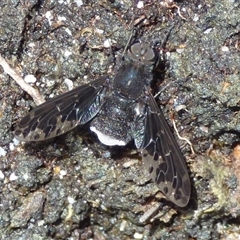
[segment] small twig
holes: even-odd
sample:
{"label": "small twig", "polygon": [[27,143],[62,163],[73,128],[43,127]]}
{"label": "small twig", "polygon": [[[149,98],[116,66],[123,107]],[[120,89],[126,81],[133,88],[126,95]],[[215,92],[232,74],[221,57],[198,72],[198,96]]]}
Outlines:
{"label": "small twig", "polygon": [[162,203],[156,203],[142,215],[139,220],[140,223],[143,223],[150,219],[162,206]]}
{"label": "small twig", "polygon": [[25,82],[21,76],[14,70],[13,70],[3,57],[0,54],[0,64],[3,68],[6,73],[15,80],[18,85],[31,96],[36,104],[39,105],[44,102],[45,102],[45,100],[42,95],[41,95],[37,89],[35,89]]}
{"label": "small twig", "polygon": [[165,91],[166,88],[167,90],[168,86],[169,86],[173,83],[177,82],[179,80],[177,80],[169,82],[165,85],[167,86],[165,86],[161,89],[159,90],[161,91],[157,91],[159,92],[154,95],[155,100],[161,93]]}
{"label": "small twig", "polygon": [[180,135],[176,126],[176,124],[173,116],[172,119],[173,127],[179,139],[186,141],[189,145],[191,150],[192,154],[195,155],[195,151],[194,151],[192,143],[189,141],[189,139],[182,137]]}
{"label": "small twig", "polygon": [[188,20],[184,17],[183,16],[181,13],[180,8],[179,6],[175,4],[170,4],[172,3],[168,4],[170,3],[165,3],[165,5],[166,7],[171,9],[172,8],[177,8],[177,12],[180,17],[185,20]]}
{"label": "small twig", "polygon": [[183,17],[182,13],[181,15],[180,7],[179,7],[175,4],[173,4],[172,7],[176,7],[177,9],[177,11],[179,15],[182,19],[187,20],[185,17]]}

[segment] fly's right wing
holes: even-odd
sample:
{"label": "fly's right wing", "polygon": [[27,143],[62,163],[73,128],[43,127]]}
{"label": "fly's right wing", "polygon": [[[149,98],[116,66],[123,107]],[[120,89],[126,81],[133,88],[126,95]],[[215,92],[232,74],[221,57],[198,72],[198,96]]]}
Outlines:
{"label": "fly's right wing", "polygon": [[143,139],[141,147],[143,160],[153,180],[159,188],[167,197],[170,200],[178,206],[185,207],[189,202],[191,191],[191,186],[188,172],[186,164],[181,152],[175,139],[163,115],[151,93],[148,92],[144,118],[145,122],[144,131],[142,131]]}
{"label": "fly's right wing", "polygon": [[78,125],[81,125],[89,121],[96,116],[105,101],[105,97],[109,90],[109,81],[106,77],[102,77],[88,84],[81,86],[47,101],[34,109],[21,120],[15,131],[15,137],[21,141],[39,141],[55,137],[64,133],[72,129]]}

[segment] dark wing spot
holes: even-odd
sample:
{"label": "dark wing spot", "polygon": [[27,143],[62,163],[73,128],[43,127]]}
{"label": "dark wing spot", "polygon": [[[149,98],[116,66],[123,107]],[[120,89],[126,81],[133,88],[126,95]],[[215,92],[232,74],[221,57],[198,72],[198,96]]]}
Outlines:
{"label": "dark wing spot", "polygon": [[154,161],[158,161],[159,160],[159,156],[158,152],[154,152],[153,159]]}
{"label": "dark wing spot", "polygon": [[164,194],[167,195],[169,191],[167,186],[162,189]]}
{"label": "dark wing spot", "polygon": [[167,172],[167,168],[168,168],[166,163],[165,162],[161,162],[159,165],[159,167],[161,170],[162,171],[165,173]]}
{"label": "dark wing spot", "polygon": [[177,184],[178,180],[177,177],[174,177],[172,181],[172,186],[175,190],[177,188]]}
{"label": "dark wing spot", "polygon": [[152,173],[154,169],[152,165],[150,166],[149,167],[149,173],[151,174]]}
{"label": "dark wing spot", "polygon": [[47,126],[43,131],[45,134],[45,138],[48,138],[51,134],[56,128],[56,125],[52,126]]}
{"label": "dark wing spot", "polygon": [[22,131],[18,129],[15,131],[15,135],[18,136],[20,136],[22,133]]}
{"label": "dark wing spot", "polygon": [[149,143],[147,150],[148,148],[148,154],[152,156],[154,156],[155,149],[155,145],[154,142],[150,142],[150,145]]}
{"label": "dark wing spot", "polygon": [[61,135],[62,133],[62,129],[60,128],[58,128],[56,132],[56,135]]}
{"label": "dark wing spot", "polygon": [[182,194],[179,192],[175,192],[174,197],[177,202],[179,200],[182,199]]}
{"label": "dark wing spot", "polygon": [[53,126],[57,124],[57,118],[56,117],[52,117],[49,122],[50,123],[48,124]]}
{"label": "dark wing spot", "polygon": [[[29,129],[31,126],[31,131],[35,131],[37,127],[41,129],[41,127],[38,127],[39,123],[40,122],[35,119],[34,119],[32,120],[31,121],[31,122],[28,127]],[[32,126],[31,124],[32,122]],[[30,130],[29,131],[30,133]]]}
{"label": "dark wing spot", "polygon": [[30,131],[29,127],[25,128],[22,132],[23,137],[24,137],[28,136]]}
{"label": "dark wing spot", "polygon": [[21,120],[19,124],[19,125],[24,126],[26,126],[30,121],[31,120],[31,116],[29,114],[27,115],[22,119]]}
{"label": "dark wing spot", "polygon": [[40,137],[40,135],[39,134],[35,134],[34,136],[34,140],[38,140]]}

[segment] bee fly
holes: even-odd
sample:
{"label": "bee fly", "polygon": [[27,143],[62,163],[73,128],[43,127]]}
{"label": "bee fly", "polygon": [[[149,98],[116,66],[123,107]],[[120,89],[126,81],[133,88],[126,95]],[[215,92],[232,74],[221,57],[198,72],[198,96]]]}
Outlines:
{"label": "bee fly", "polygon": [[153,180],[164,194],[174,203],[178,206],[183,207],[187,205],[189,201],[191,189],[189,177],[185,161],[173,136],[170,129],[149,88],[152,69],[156,64],[158,56],[154,49],[148,47],[140,42],[135,42],[128,50],[127,56],[118,70],[114,79],[103,77],[58,96],[40,105],[34,109],[21,120],[15,132],[16,138],[22,141],[39,141],[55,137],[64,133],[74,128],[78,125],[82,125],[90,121],[90,129],[95,132],[102,143],[109,146],[117,145],[124,146],[132,139],[134,139],[135,145],[141,152],[145,164]]}

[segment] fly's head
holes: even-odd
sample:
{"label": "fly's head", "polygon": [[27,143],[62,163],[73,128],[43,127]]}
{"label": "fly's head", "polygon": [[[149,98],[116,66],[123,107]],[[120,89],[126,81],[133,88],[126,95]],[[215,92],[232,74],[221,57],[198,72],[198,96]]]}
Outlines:
{"label": "fly's head", "polygon": [[154,48],[152,48],[148,45],[145,43],[140,42],[136,42],[129,47],[127,54],[128,57],[135,61],[138,61],[140,65],[140,63],[141,63],[145,65],[155,65],[158,60],[159,56],[159,55]]}
{"label": "fly's head", "polygon": [[146,44],[140,42],[136,42],[129,47],[127,54],[126,60],[119,69],[113,81],[113,87],[120,95],[132,100],[137,100],[141,95],[146,85],[149,85],[152,79],[151,78],[152,74],[151,73],[154,66],[158,59],[158,55],[155,49],[151,48]]}

